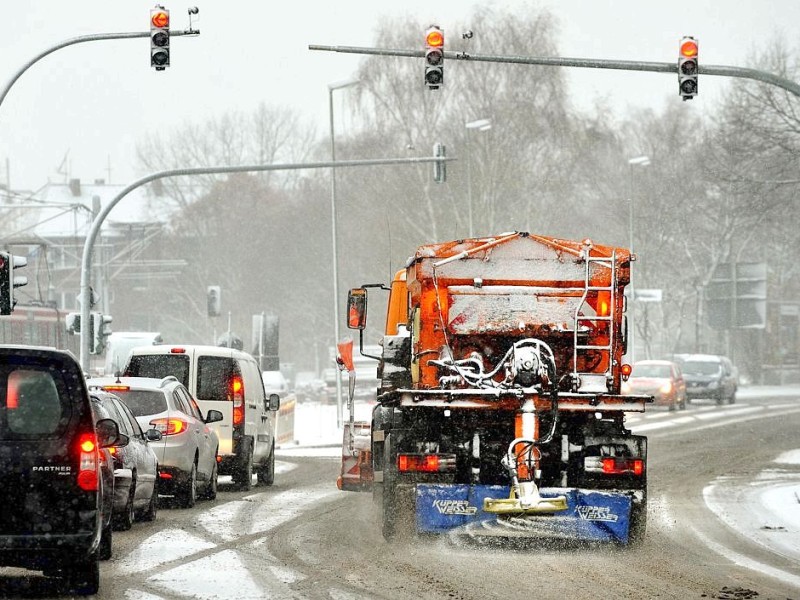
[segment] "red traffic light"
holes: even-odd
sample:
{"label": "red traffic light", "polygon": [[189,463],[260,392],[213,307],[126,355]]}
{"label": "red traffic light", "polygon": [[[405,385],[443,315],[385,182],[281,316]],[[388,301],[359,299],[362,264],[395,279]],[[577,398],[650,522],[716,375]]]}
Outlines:
{"label": "red traffic light", "polygon": [[160,28],[169,27],[169,13],[166,11],[160,10],[158,11],[154,11],[151,15],[151,22],[154,27]]}
{"label": "red traffic light", "polygon": [[426,34],[426,46],[432,47],[439,48],[443,46],[444,42],[444,38],[443,33],[440,29],[436,28],[431,28]]}
{"label": "red traffic light", "polygon": [[698,53],[698,46],[696,40],[686,40],[681,44],[680,48],[680,52],[681,56],[688,58],[692,58],[697,57]]}

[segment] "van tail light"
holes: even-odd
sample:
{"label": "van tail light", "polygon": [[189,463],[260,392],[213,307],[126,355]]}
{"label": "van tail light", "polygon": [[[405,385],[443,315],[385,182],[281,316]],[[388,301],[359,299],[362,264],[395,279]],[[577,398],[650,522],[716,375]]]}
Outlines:
{"label": "van tail light", "polygon": [[187,430],[189,426],[189,423],[181,419],[175,418],[158,418],[150,421],[150,425],[162,433],[162,436],[165,436],[179,434]]}
{"label": "van tail light", "polygon": [[434,473],[455,471],[456,465],[456,456],[452,454],[400,454],[398,457],[398,470],[401,472],[411,472]]}
{"label": "van tail light", "polygon": [[85,433],[80,436],[78,443],[79,451],[79,464],[77,480],[78,486],[85,491],[97,491],[99,488],[99,454],[95,433]]}
{"label": "van tail light", "polygon": [[244,422],[244,385],[241,376],[235,375],[230,379],[230,394],[233,404],[233,426],[241,426]]}

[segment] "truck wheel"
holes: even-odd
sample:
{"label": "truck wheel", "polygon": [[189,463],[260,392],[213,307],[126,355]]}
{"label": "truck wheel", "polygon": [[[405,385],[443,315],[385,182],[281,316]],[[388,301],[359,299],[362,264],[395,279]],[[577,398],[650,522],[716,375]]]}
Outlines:
{"label": "truck wheel", "polygon": [[275,451],[274,440],[273,440],[271,452],[265,464],[260,466],[257,473],[257,479],[259,483],[269,486],[274,483],[275,467]]}
{"label": "truck wheel", "polygon": [[250,491],[252,487],[253,464],[252,463],[252,445],[248,442],[244,442],[245,446],[240,454],[238,463],[234,473],[233,479],[239,490],[244,491]]}
{"label": "truck wheel", "polygon": [[631,510],[629,530],[629,537],[628,546],[632,547],[641,545],[645,538],[647,523],[647,500],[645,495],[644,499],[640,502],[636,502],[632,503]]}

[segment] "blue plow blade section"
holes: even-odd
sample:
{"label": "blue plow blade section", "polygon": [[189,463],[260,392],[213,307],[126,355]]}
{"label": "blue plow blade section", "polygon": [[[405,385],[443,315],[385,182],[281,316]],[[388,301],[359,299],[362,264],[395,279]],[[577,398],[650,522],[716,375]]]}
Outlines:
{"label": "blue plow blade section", "polygon": [[568,506],[566,510],[545,514],[519,514],[500,515],[483,512],[484,498],[509,498],[510,487],[498,485],[436,484],[416,484],[416,525],[419,532],[439,533],[461,531],[473,535],[563,539],[579,541],[614,542],[626,544],[628,540],[631,508],[631,496],[625,493],[571,488],[543,488],[538,491],[543,498],[566,496]]}

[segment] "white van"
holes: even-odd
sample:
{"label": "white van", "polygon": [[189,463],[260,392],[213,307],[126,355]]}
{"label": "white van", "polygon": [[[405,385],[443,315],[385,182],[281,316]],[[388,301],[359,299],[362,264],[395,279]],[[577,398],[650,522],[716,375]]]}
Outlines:
{"label": "white van", "polygon": [[253,472],[260,483],[271,485],[274,480],[274,465],[275,429],[280,400],[277,394],[266,396],[258,363],[251,355],[239,350],[223,347],[195,345],[167,345],[133,348],[124,371],[124,376],[161,378],[171,375],[181,381],[198,403],[204,414],[211,409],[222,411],[223,421],[211,424],[219,438],[219,475],[230,475],[240,489],[250,490]]}

